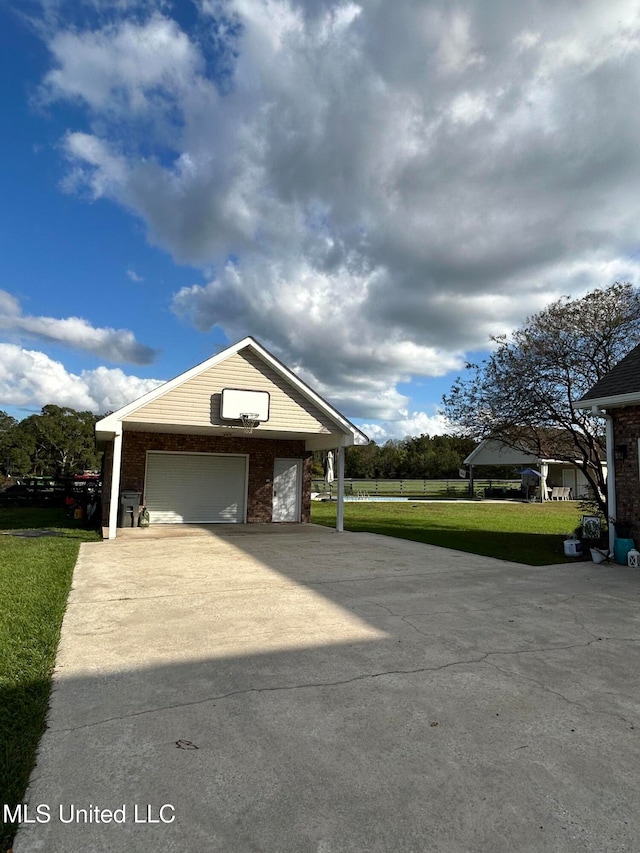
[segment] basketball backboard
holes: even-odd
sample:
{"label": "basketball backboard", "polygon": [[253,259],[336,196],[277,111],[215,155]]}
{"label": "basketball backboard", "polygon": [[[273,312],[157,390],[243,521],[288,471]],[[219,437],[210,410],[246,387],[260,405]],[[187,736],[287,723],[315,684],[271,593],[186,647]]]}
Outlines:
{"label": "basketball backboard", "polygon": [[251,414],[254,419],[260,422],[267,421],[269,417],[269,411],[270,397],[268,392],[255,390],[224,388],[221,394],[221,400],[220,417],[225,420],[240,420],[242,414]]}

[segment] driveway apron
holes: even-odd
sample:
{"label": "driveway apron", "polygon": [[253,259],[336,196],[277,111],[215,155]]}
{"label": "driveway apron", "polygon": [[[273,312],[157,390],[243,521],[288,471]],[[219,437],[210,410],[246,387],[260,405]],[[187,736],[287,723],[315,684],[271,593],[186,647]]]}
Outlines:
{"label": "driveway apron", "polygon": [[509,853],[529,851],[640,851],[640,571],[585,563],[530,567],[370,534],[350,534],[312,525],[239,528],[219,526],[168,536],[140,531],[112,542],[82,544],[61,638],[48,723],[27,795],[31,817],[40,804],[42,820],[20,828],[14,853],[84,853],[88,851],[266,853],[320,853],[423,851]]}

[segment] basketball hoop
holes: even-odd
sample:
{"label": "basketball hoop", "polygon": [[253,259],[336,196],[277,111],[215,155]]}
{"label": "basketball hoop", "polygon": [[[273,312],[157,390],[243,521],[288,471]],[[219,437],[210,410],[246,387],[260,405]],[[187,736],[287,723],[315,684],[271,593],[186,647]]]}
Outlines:
{"label": "basketball hoop", "polygon": [[246,434],[251,434],[258,425],[260,421],[257,413],[241,413],[239,417],[242,423],[242,428]]}

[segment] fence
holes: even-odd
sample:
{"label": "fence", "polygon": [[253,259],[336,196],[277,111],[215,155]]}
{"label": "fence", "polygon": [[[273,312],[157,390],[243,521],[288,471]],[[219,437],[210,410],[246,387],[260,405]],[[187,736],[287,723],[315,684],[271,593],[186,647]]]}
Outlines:
{"label": "fence", "polygon": [[[363,497],[394,496],[440,498],[469,498],[469,481],[460,478],[443,480],[415,479],[345,479],[345,496]],[[474,479],[474,496],[484,496],[485,488],[496,489],[519,489],[522,481],[513,479]],[[335,497],[337,490],[337,481],[328,484],[322,479],[313,479],[311,491]]]}

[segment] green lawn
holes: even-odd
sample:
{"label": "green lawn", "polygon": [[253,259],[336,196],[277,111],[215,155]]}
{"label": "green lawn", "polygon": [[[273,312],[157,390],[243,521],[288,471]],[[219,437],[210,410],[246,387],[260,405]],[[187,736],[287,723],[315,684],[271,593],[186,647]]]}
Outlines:
{"label": "green lawn", "polygon": [[[60,535],[54,537],[18,538],[2,534],[0,540],[0,803],[15,804],[23,800],[39,739],[44,731],[52,671],[73,571],[80,543],[101,538],[95,532],[76,529],[74,522],[67,520],[60,509],[18,509],[0,508],[0,530],[50,529]],[[14,829],[0,824],[0,850],[4,851],[10,846]]]}
{"label": "green lawn", "polygon": [[[563,554],[563,540],[581,521],[581,512],[577,503],[570,502],[526,503],[470,503],[410,502],[371,503],[361,502],[345,503],[345,529],[351,531],[377,533],[532,565],[544,565],[568,561]],[[312,502],[312,522],[335,527],[336,504],[326,502]]]}

